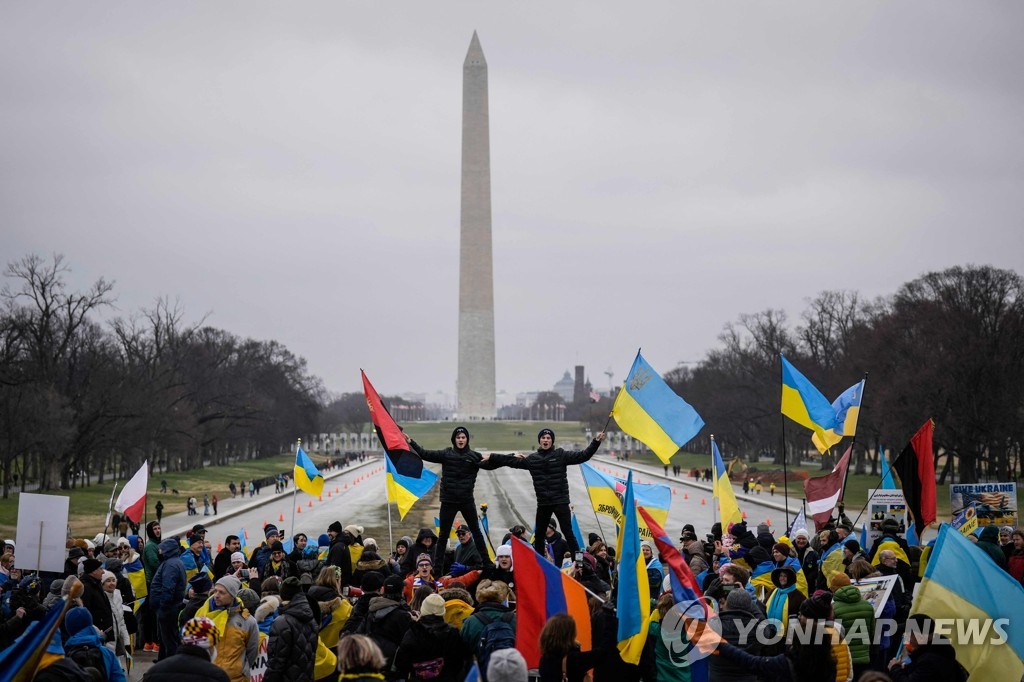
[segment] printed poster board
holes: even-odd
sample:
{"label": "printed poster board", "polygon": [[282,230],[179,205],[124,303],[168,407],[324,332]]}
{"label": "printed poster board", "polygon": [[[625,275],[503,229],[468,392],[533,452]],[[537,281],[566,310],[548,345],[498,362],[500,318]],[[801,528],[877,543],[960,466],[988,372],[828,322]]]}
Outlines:
{"label": "printed poster board", "polygon": [[16,540],[17,544],[16,567],[26,571],[43,571],[63,574],[66,555],[66,545],[69,509],[69,496],[21,493],[19,497]]}
{"label": "printed poster board", "polygon": [[975,505],[972,503],[953,516],[951,525],[965,536],[972,534],[978,528],[979,524],[976,512]]}
{"label": "printed poster board", "polygon": [[869,602],[874,608],[876,618],[880,618],[885,604],[891,594],[894,585],[899,576],[896,575],[871,578],[866,578],[853,584],[860,592],[863,600]]}
{"label": "printed poster board", "polygon": [[882,536],[881,526],[886,519],[894,519],[898,524],[900,533],[906,533],[906,504],[903,491],[899,489],[869,489],[868,493],[870,501],[868,511],[869,517],[868,536],[869,544],[865,551],[869,550],[875,541]]}
{"label": "printed poster board", "polygon": [[951,513],[953,518],[973,504],[979,526],[995,525],[999,526],[1006,525],[1017,527],[1018,514],[1016,482],[997,482],[995,483],[955,484],[950,485]]}

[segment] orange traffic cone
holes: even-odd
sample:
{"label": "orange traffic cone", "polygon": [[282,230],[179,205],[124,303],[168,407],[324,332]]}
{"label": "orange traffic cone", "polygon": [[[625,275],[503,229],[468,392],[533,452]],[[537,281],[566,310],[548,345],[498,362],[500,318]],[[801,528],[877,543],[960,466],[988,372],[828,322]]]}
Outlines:
{"label": "orange traffic cone", "polygon": [[279,522],[283,522],[283,513],[280,513],[279,516]]}
{"label": "orange traffic cone", "polygon": [[336,487],[334,492],[337,493],[339,493],[340,492],[338,487]]}
{"label": "orange traffic cone", "polygon": [[344,485],[344,489],[347,490],[348,488],[348,483],[345,483]]}
{"label": "orange traffic cone", "polygon": [[766,522],[765,520],[766,525],[772,526],[771,525],[770,519],[766,517]]}
{"label": "orange traffic cone", "polygon": [[676,489],[672,489],[672,494],[675,495],[677,494],[677,490]]}
{"label": "orange traffic cone", "polygon": [[318,501],[322,502],[323,500],[322,495],[318,496]]}
{"label": "orange traffic cone", "polygon": [[301,506],[300,504],[297,508],[296,512],[297,514],[301,514]]}
{"label": "orange traffic cone", "polygon": [[742,512],[742,520],[745,521],[747,517],[747,516],[746,512]]}
{"label": "orange traffic cone", "polygon": [[684,500],[688,500],[688,493],[684,492]]}
{"label": "orange traffic cone", "polygon": [[218,553],[222,551],[223,547],[222,543],[218,543],[217,550]]}
{"label": "orange traffic cone", "polygon": [[309,500],[307,506],[311,508],[312,506],[312,500]]}
{"label": "orange traffic cone", "polygon": [[702,498],[701,503],[702,505],[706,505],[706,499],[704,498]]}
{"label": "orange traffic cone", "polygon": [[332,495],[333,494],[329,491],[328,490],[327,496],[330,498]]}

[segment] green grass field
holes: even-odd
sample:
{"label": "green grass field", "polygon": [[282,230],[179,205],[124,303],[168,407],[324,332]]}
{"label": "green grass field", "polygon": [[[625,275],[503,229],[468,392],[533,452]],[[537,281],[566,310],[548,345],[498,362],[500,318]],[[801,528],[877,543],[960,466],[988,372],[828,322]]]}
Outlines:
{"label": "green grass field", "polygon": [[[277,456],[255,460],[249,460],[222,467],[210,467],[188,471],[163,474],[154,473],[150,478],[148,489],[148,505],[152,521],[153,507],[158,499],[164,502],[164,516],[185,511],[187,498],[193,494],[201,505],[204,494],[216,495],[221,499],[230,498],[229,482],[265,477],[292,470],[295,453],[284,453]],[[97,484],[72,490],[47,490],[46,494],[62,495],[70,497],[69,523],[74,535],[88,534],[91,538],[102,526],[107,510],[113,485],[112,480],[101,485]],[[18,494],[12,494],[9,499],[0,500],[0,534],[6,536],[13,535],[17,522]],[[161,479],[166,479],[169,490],[178,489],[179,495],[159,493]],[[323,461],[323,457],[311,454],[315,462]]]}

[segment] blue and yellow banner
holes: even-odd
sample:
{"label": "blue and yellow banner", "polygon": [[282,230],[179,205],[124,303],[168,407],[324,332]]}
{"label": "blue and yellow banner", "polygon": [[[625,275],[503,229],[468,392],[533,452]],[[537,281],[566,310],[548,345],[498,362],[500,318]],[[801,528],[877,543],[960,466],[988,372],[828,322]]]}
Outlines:
{"label": "blue and yellow banner", "polygon": [[394,464],[389,457],[385,457],[386,467],[388,502],[396,502],[402,520],[416,501],[428,493],[438,479],[438,475],[426,468],[422,470],[420,479],[401,475],[397,471]]}
{"label": "blue and yellow banner", "polygon": [[[969,540],[947,524],[942,524],[912,607],[912,613],[923,613],[934,619],[952,619],[955,624],[949,637],[956,652],[956,661],[970,672],[969,680],[1020,680],[1024,674],[1024,628],[1019,627],[1020,616],[1024,609],[1024,590],[1019,583]],[[994,623],[1002,621],[1006,640],[1002,641]],[[984,628],[985,634],[978,634]]]}
{"label": "blue and yellow banner", "polygon": [[622,661],[636,665],[639,661],[644,648],[651,618],[650,593],[645,561],[642,552],[631,470],[627,478],[625,496],[623,503],[625,520],[622,535],[621,552],[619,556],[619,580],[616,606],[618,619],[617,641]]}
{"label": "blue and yellow banner", "polygon": [[297,488],[311,495],[316,496],[322,495],[324,483],[323,477],[312,461],[302,447],[298,445],[296,455],[296,461],[294,467],[294,481]]}
{"label": "blue and yellow banner", "polygon": [[858,422],[865,384],[864,379],[845,391],[831,404],[836,417],[836,427],[824,432],[824,438],[820,438],[817,433],[812,435],[812,441],[822,455],[833,446],[841,441],[844,436],[855,436]]}
{"label": "blue and yellow banner", "polygon": [[[627,480],[619,478],[603,473],[589,463],[582,463],[580,467],[593,509],[598,513],[611,517],[621,531],[624,522],[623,503]],[[658,484],[644,484],[632,483],[637,504],[644,507],[653,518],[661,524],[666,523],[672,499],[671,489],[668,485]],[[641,519],[639,529],[640,535],[645,539],[651,539],[652,535],[646,524]]]}
{"label": "blue and yellow banner", "polygon": [[0,652],[0,682],[29,682],[35,675],[37,668],[58,628],[65,609],[66,598],[55,602],[40,620],[31,622],[23,634],[8,647]]}
{"label": "blue and yellow banner", "polygon": [[713,495],[718,500],[720,516],[723,531],[728,531],[729,524],[742,522],[742,517],[728,473],[721,456],[717,443],[712,435],[713,478],[714,484]]}
{"label": "blue and yellow banner", "polygon": [[684,445],[697,435],[705,423],[698,413],[668,386],[656,371],[638,353],[612,408],[612,415],[622,430],[645,444],[665,463]]}
{"label": "blue and yellow banner", "polygon": [[795,422],[815,432],[823,442],[827,438],[824,433],[836,427],[837,421],[835,410],[820,391],[784,357],[780,355],[782,366],[782,384],[781,413]]}

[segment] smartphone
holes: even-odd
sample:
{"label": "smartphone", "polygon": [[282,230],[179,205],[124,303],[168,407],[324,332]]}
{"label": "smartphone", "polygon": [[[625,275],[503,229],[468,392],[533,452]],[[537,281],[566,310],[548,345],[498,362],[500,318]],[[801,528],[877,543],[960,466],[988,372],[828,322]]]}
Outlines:
{"label": "smartphone", "polygon": [[241,569],[240,573],[241,579],[246,580],[250,579],[250,572],[248,568],[243,568],[245,569]]}

